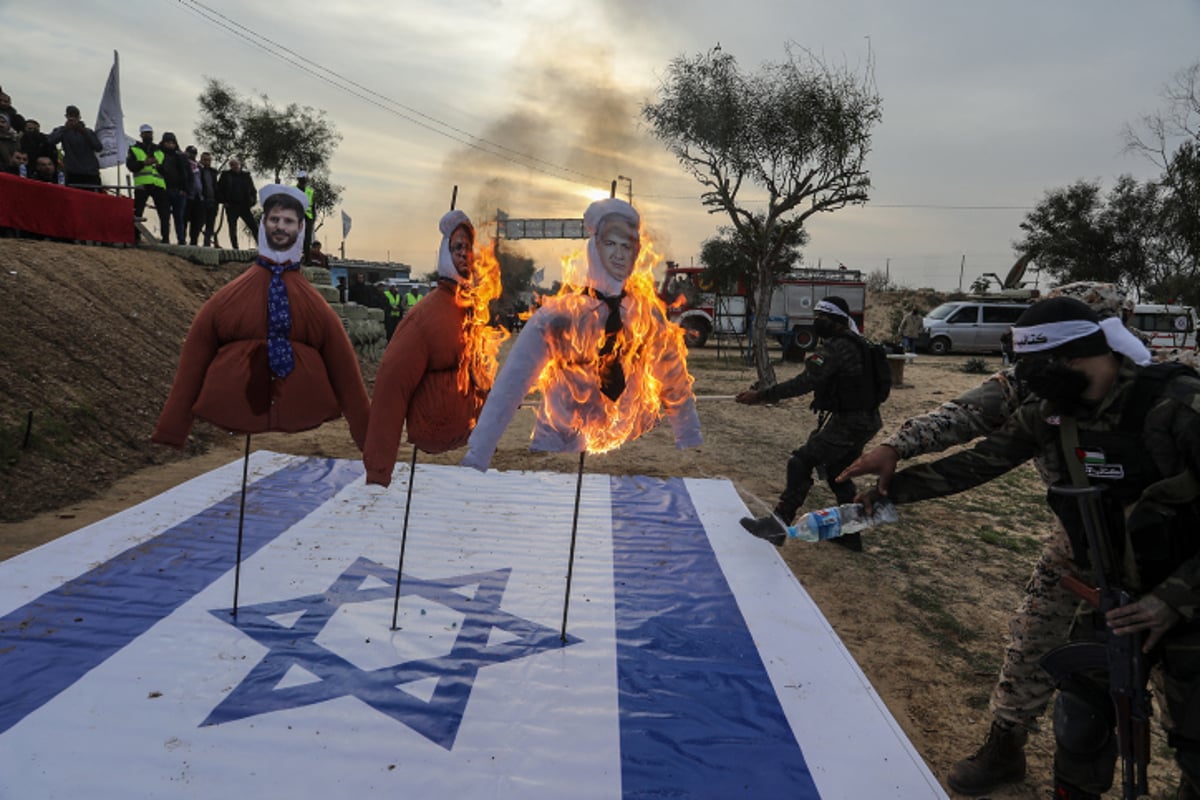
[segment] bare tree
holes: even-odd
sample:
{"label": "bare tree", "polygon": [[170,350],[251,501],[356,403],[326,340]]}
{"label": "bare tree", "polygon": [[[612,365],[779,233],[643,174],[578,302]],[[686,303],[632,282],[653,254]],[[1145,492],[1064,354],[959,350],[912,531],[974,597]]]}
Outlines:
{"label": "bare tree", "polygon": [[[646,104],[641,112],[653,131],[704,189],[700,197],[709,212],[727,214],[738,242],[748,249],[752,266],[745,278],[755,289],[754,308],[768,309],[777,274],[788,266],[790,259],[778,257],[811,215],[867,202],[870,180],[864,164],[870,148],[872,127],[881,119],[881,100],[876,91],[870,55],[862,75],[829,66],[808,50],[789,45],[784,62],[765,64],[757,74],[741,72],[734,57],[717,47],[693,57],[679,56],[671,62],[657,100]],[[762,388],[775,384],[775,377],[766,348],[767,313],[756,313],[752,337],[755,365]],[[766,193],[765,211],[760,201],[739,196],[747,184]]]}
{"label": "bare tree", "polygon": [[1164,108],[1141,118],[1142,132],[1127,123],[1123,133],[1126,151],[1140,152],[1166,173],[1170,171],[1176,143],[1181,140],[1200,143],[1200,60],[1181,70],[1163,88],[1161,96],[1164,101]]}

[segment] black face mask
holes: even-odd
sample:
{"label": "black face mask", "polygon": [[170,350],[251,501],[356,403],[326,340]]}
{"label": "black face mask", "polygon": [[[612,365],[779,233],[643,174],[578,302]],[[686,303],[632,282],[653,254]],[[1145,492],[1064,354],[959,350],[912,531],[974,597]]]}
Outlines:
{"label": "black face mask", "polygon": [[818,337],[825,339],[832,337],[838,331],[838,326],[831,321],[818,316],[814,321],[813,326],[813,330]]}
{"label": "black face mask", "polygon": [[1049,402],[1059,413],[1074,416],[1089,405],[1082,397],[1090,384],[1087,375],[1070,368],[1062,360],[1051,357],[1036,357],[1034,358],[1022,358],[1015,367],[1015,375],[1018,381],[1039,397]]}

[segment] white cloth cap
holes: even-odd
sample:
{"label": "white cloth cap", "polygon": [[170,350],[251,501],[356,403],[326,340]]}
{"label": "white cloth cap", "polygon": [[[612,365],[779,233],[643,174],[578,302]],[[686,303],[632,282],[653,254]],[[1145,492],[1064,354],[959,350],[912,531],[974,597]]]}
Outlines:
{"label": "white cloth cap", "polygon": [[615,216],[631,224],[635,230],[640,230],[640,217],[637,211],[627,202],[614,198],[609,198],[592,203],[584,213],[584,225],[590,235],[586,251],[588,265],[586,279],[588,286],[608,296],[618,295],[623,290],[624,284],[610,276],[603,266],[596,243],[596,238],[608,218]]}
{"label": "white cloth cap", "polygon": [[457,228],[464,225],[469,228],[474,239],[475,229],[467,214],[460,210],[452,210],[443,215],[439,222],[439,231],[443,234],[439,249],[437,271],[439,278],[460,282],[464,281],[454,264],[450,248],[450,237]]}

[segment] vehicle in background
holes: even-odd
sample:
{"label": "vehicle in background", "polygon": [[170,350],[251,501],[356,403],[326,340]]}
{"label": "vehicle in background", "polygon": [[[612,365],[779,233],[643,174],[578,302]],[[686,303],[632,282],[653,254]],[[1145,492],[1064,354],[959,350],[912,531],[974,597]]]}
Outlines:
{"label": "vehicle in background", "polygon": [[1153,304],[1138,304],[1134,306],[1133,316],[1128,324],[1151,337],[1151,347],[1158,348],[1197,349],[1197,317],[1194,307],[1183,305]]}
{"label": "vehicle in background", "polygon": [[1003,352],[1002,336],[1010,330],[1012,325],[1031,304],[1028,300],[1015,298],[1010,300],[998,298],[994,300],[965,300],[943,303],[926,314],[923,320],[923,334],[917,342],[918,350],[925,349],[937,356],[953,352]]}
{"label": "vehicle in background", "polygon": [[[815,304],[831,294],[845,299],[857,324],[862,328],[867,288],[861,271],[844,269],[833,270],[799,269],[780,278],[772,295],[767,330],[779,343],[788,357],[793,357],[815,346],[816,337],[812,330]],[[702,267],[682,267],[668,261],[659,292],[668,309],[669,318],[684,328],[686,344],[690,347],[703,347],[712,336],[746,336],[752,323],[746,290],[741,282],[730,292],[720,293],[704,279]]]}

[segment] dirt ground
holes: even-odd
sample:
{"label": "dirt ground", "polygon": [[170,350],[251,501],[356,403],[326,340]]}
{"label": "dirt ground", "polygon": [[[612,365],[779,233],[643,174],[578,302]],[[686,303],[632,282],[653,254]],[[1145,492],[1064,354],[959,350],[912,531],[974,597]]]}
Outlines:
{"label": "dirt ground", "polygon": [[[203,298],[245,267],[231,264],[212,271],[169,256],[138,251],[4,240],[0,248],[0,511],[0,559],[8,558],[163,492],[191,477],[240,458],[245,441],[199,423],[184,454],[148,444],[148,437],[171,380],[186,327]],[[1033,468],[1026,466],[980,490],[903,509],[900,523],[868,532],[863,554],[826,544],[791,543],[781,551],[942,784],[951,765],[981,744],[991,718],[986,703],[1001,659],[1006,626],[1050,524]],[[732,482],[753,514],[767,511],[782,487],[784,461],[815,425],[805,397],[770,407],[741,407],[726,398],[751,384],[755,376],[731,348],[711,344],[689,356],[706,444],[697,450],[677,451],[665,426],[612,453],[586,459],[589,472],[722,478]],[[981,381],[984,375],[964,372],[965,356],[920,357],[905,370],[905,380],[883,407],[884,435],[908,417],[928,410]],[[252,448],[326,457],[358,458],[343,421],[301,434],[255,436]],[[528,453],[528,428],[519,417],[504,435],[493,468],[575,472],[577,456]],[[1030,738],[1028,779],[987,795],[994,800],[1045,798],[1050,786],[1052,739],[1045,717],[1042,731]],[[1153,741],[1152,797],[1171,798],[1176,774],[1160,730]],[[889,325],[896,296],[880,295],[869,300],[868,332],[877,336]],[[809,497],[809,508],[833,503],[828,487],[818,485]],[[456,463],[461,452],[422,457],[422,463]],[[781,380],[797,373],[799,366],[780,362],[776,369]],[[984,357],[989,371],[1000,366],[997,356]],[[364,365],[369,384],[374,366]]]}

